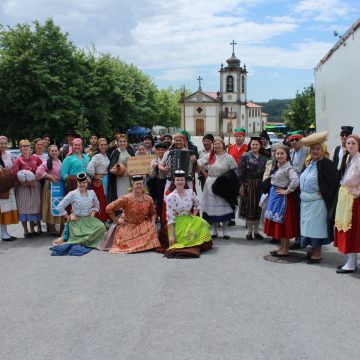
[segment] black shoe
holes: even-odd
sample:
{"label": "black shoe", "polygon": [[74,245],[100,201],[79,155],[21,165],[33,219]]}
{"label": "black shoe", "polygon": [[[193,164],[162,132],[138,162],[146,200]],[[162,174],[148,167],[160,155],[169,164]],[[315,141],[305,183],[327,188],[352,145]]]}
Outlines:
{"label": "black shoe", "polygon": [[289,250],[296,250],[301,248],[301,247],[300,243],[296,243],[292,244],[290,247],[289,245]]}
{"label": "black shoe", "polygon": [[224,235],[224,239],[229,240],[230,238],[230,236],[226,235]]}
{"label": "black shoe", "polygon": [[211,235],[212,239],[214,239],[218,237],[218,234],[213,234],[215,235]]}
{"label": "black shoe", "polygon": [[274,252],[270,254],[274,257],[280,257],[278,258],[283,257],[287,257],[291,255],[289,254],[279,254],[279,253],[275,251],[276,252]]}
{"label": "black shoe", "polygon": [[[338,270],[342,269],[343,265],[344,266],[346,265],[344,264],[337,266],[337,269],[340,269]],[[356,267],[355,269],[357,272],[358,268],[358,267]]]}
{"label": "black shoe", "polygon": [[235,220],[230,220],[229,219],[228,226],[235,226],[236,224]]}
{"label": "black shoe", "polygon": [[32,233],[24,233],[24,238],[31,238],[32,237]]}
{"label": "black shoe", "polygon": [[246,234],[246,239],[248,240],[252,240],[253,238],[252,234]]}
{"label": "black shoe", "polygon": [[357,270],[347,270],[340,268],[342,269],[338,269],[337,268],[336,273],[340,274],[344,274],[353,273]]}
{"label": "black shoe", "polygon": [[310,257],[308,258],[307,259],[307,264],[316,264],[320,263],[322,259],[321,258],[319,259],[314,259]]}
{"label": "black shoe", "polygon": [[264,240],[264,238],[260,233],[256,233],[255,235],[254,233],[254,238],[258,240]]}
{"label": "black shoe", "polygon": [[11,238],[2,238],[1,237],[2,241],[13,241],[17,238],[9,237]]}
{"label": "black shoe", "polygon": [[272,244],[279,244],[280,242],[280,240],[273,238],[272,238],[270,242]]}
{"label": "black shoe", "polygon": [[17,240],[17,237],[11,236],[10,234],[10,236],[12,240]]}

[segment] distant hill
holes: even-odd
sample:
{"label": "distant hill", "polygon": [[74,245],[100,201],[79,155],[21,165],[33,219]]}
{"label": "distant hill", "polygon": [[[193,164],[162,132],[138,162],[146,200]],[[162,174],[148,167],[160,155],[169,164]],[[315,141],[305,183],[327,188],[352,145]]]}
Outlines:
{"label": "distant hill", "polygon": [[268,122],[269,121],[274,121],[278,122],[278,121],[282,122],[281,116],[283,112],[287,107],[290,102],[294,100],[292,99],[272,99],[267,102],[255,102],[258,104],[262,106],[263,107],[262,111],[268,114],[269,114]]}

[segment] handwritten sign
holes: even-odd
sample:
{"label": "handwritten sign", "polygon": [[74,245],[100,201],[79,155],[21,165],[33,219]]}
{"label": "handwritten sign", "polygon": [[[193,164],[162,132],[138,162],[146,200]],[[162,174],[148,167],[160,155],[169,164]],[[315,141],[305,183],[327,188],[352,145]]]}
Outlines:
{"label": "handwritten sign", "polygon": [[131,157],[127,158],[127,167],[128,173],[130,176],[137,175],[145,175],[149,174],[150,170],[150,164],[152,160],[156,158],[156,155],[146,155],[144,156],[139,156]]}

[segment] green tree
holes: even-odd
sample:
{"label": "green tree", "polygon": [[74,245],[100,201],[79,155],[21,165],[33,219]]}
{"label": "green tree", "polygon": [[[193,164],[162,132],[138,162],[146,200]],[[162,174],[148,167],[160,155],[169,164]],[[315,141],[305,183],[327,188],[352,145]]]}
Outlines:
{"label": "green tree", "polygon": [[33,27],[27,24],[19,24],[13,28],[2,29],[0,35],[0,126],[11,138],[28,137],[33,138],[55,128],[57,134],[62,134],[65,128],[72,127],[79,117],[79,107],[77,82],[79,73],[75,46],[67,39],[68,35],[61,32],[60,28],[50,19],[43,25],[34,20]]}
{"label": "green tree", "polygon": [[156,125],[167,127],[179,127],[181,122],[181,116],[180,103],[181,95],[179,90],[174,90],[173,88],[169,87],[170,88],[159,90],[156,97],[157,107],[157,115],[158,113]]}
{"label": "green tree", "polygon": [[315,92],[312,83],[309,87],[305,88],[301,93],[297,92],[295,99],[291,102],[283,113],[283,118],[287,126],[292,129],[306,130],[311,124],[315,122]]}

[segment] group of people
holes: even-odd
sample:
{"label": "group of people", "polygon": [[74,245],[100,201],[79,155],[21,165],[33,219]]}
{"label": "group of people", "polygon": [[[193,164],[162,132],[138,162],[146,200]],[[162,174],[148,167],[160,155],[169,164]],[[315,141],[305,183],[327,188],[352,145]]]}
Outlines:
{"label": "group of people", "polygon": [[[248,240],[265,238],[259,231],[262,224],[264,233],[272,238],[272,243],[279,243],[279,248],[270,254],[275,257],[288,257],[291,250],[310,246],[306,261],[312,264],[321,262],[321,247],[334,241],[340,252],[348,255],[347,262],[337,269],[337,273],[349,273],[357,270],[357,254],[360,250],[360,234],[357,222],[360,210],[360,138],[352,133],[353,127],[343,126],[341,132],[341,144],[329,155],[326,145],[327,133],[314,133],[304,138],[301,130],[289,133],[284,143],[270,145],[266,131],[251,138],[249,144],[245,143],[245,128],[234,129],[235,144],[225,144],[224,138],[206,134],[203,138],[203,148],[199,152],[186,131],[165,135],[155,144],[150,134],[135,149],[130,146],[125,135],[115,130],[115,139],[109,143],[95,134],[90,137],[90,144],[85,150],[82,139],[73,132],[67,132],[67,142],[59,148],[51,143],[48,135],[33,142],[33,152],[29,140],[22,140],[19,144],[21,155],[14,160],[8,151],[8,138],[0,136],[0,167],[11,171],[15,178],[15,185],[0,194],[0,220],[2,241],[15,240],[7,231],[7,224],[22,223],[25,237],[37,236],[41,229],[41,221],[45,222],[48,232],[57,236],[52,249],[55,254],[84,254],[92,248],[107,250],[111,253],[130,253],[154,249],[170,257],[198,257],[202,251],[211,249],[213,239],[222,236],[225,240],[230,238],[229,226],[233,225],[237,214],[246,222]],[[134,156],[149,157],[147,173],[128,175],[128,159]],[[55,208],[51,190],[61,180],[65,185],[65,196]],[[201,202],[196,193],[196,177],[199,181],[203,192]],[[291,238],[295,243],[289,245]]]}

